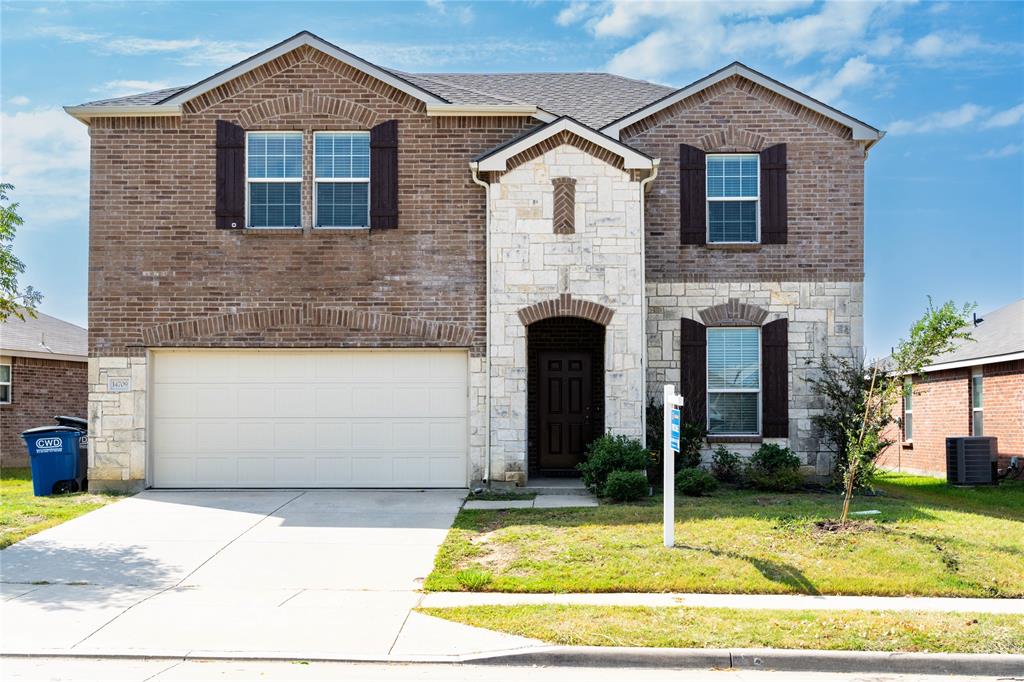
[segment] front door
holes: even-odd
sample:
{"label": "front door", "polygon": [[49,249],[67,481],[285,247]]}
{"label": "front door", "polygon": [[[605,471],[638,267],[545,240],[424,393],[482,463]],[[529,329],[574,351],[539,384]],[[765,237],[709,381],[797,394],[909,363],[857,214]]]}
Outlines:
{"label": "front door", "polygon": [[589,354],[568,352],[542,352],[539,357],[539,468],[543,470],[572,470],[583,459],[584,449],[591,439],[591,358]]}

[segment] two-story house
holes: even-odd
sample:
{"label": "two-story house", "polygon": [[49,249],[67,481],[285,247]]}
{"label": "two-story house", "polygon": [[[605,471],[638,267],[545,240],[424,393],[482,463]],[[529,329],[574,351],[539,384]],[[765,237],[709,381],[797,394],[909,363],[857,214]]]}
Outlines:
{"label": "two-story house", "polygon": [[571,472],[591,439],[606,431],[643,438],[646,402],[671,381],[687,397],[686,418],[706,422],[711,438],[748,453],[765,439],[788,443],[811,465],[826,455],[809,422],[816,403],[804,381],[810,360],[826,352],[858,354],[862,345],[864,161],[882,132],[736,62],[680,90],[602,73],[416,74],[383,69],[305,31],[195,85],[67,108],[90,128],[92,157],[89,286],[90,483],[107,488],[308,486],[445,487]]}

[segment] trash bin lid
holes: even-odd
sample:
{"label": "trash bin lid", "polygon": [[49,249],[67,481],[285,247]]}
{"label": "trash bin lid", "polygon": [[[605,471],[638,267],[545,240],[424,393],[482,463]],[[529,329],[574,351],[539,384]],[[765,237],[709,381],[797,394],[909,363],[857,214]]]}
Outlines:
{"label": "trash bin lid", "polygon": [[32,428],[21,432],[21,436],[26,437],[24,436],[46,433],[69,433],[77,435],[82,435],[82,430],[81,429],[69,426],[58,425],[56,426],[44,426]]}
{"label": "trash bin lid", "polygon": [[60,426],[69,426],[77,428],[84,431],[88,431],[88,422],[86,419],[72,416],[60,415],[55,415],[53,418]]}

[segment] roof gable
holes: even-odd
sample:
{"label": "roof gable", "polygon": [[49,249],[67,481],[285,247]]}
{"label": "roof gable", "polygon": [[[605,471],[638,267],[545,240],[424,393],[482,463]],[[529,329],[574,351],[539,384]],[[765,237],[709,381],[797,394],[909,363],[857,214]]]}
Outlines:
{"label": "roof gable", "polygon": [[613,137],[618,137],[624,129],[647,118],[720,82],[734,76],[742,77],[850,129],[854,140],[865,141],[868,148],[883,137],[885,133],[828,105],[748,67],[740,62],[734,62],[724,68],[673,92],[601,128],[601,132]]}
{"label": "roof gable", "polygon": [[37,311],[35,317],[26,314],[24,321],[12,315],[0,324],[0,355],[11,355],[85,361],[87,357],[87,332],[84,328]]}
{"label": "roof gable", "polygon": [[564,116],[532,130],[479,156],[472,162],[479,171],[507,171],[509,160],[529,149],[561,133],[569,133],[623,159],[623,169],[652,169],[656,163],[654,159],[619,141],[601,133],[567,116]]}

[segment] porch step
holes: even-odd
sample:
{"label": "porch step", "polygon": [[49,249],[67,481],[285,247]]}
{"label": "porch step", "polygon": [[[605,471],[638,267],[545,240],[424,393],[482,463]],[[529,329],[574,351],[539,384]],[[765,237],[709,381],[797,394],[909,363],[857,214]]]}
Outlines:
{"label": "porch step", "polygon": [[533,493],[540,495],[590,495],[590,493],[583,485],[579,478],[530,478],[525,486],[517,490],[522,492]]}

